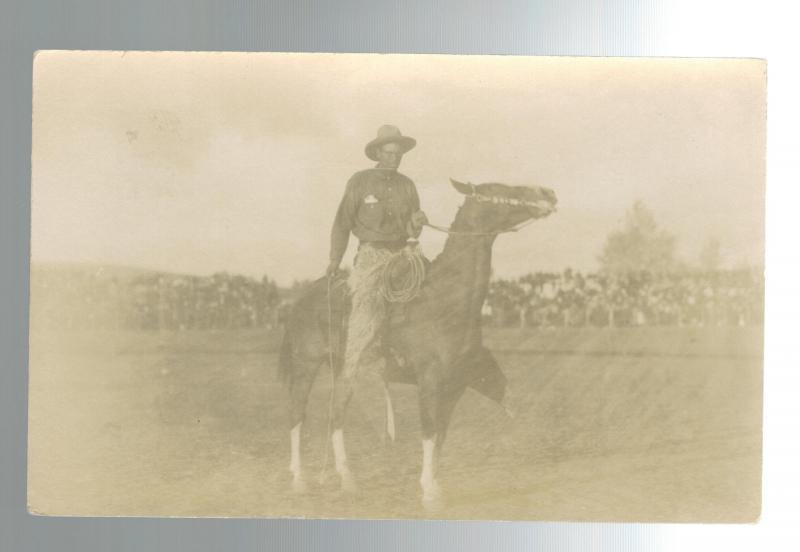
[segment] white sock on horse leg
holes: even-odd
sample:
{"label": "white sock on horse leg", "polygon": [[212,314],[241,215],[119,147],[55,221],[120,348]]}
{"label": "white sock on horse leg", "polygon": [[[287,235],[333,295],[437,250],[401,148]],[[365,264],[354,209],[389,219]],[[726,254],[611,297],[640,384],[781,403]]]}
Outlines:
{"label": "white sock on horse leg", "polygon": [[296,477],[300,475],[301,470],[300,447],[300,438],[302,422],[300,422],[290,430],[291,451],[291,457],[289,469]]}
{"label": "white sock on horse leg", "polygon": [[349,471],[347,464],[347,459],[345,449],[342,429],[337,429],[332,434],[332,443],[334,452],[335,466],[337,471],[340,475]]}
{"label": "white sock on horse leg", "polygon": [[336,468],[341,478],[342,490],[349,492],[354,492],[358,489],[356,483],[348,467],[344,444],[342,429],[338,429],[333,432],[332,438]]}
{"label": "white sock on horse leg", "polygon": [[305,491],[305,486],[302,474],[300,450],[300,443],[302,422],[300,422],[290,430],[291,451],[291,456],[289,468],[293,476],[293,480],[292,484],[295,491]]}
{"label": "white sock on horse leg", "polygon": [[391,397],[388,386],[384,381],[384,388],[386,404],[386,430],[390,438],[394,442],[395,440],[395,422],[392,402]]}
{"label": "white sock on horse leg", "polygon": [[440,492],[438,484],[435,478],[436,474],[436,463],[437,459],[436,442],[436,436],[435,434],[429,439],[423,439],[423,464],[420,482],[423,492],[423,501],[439,500],[440,496]]}

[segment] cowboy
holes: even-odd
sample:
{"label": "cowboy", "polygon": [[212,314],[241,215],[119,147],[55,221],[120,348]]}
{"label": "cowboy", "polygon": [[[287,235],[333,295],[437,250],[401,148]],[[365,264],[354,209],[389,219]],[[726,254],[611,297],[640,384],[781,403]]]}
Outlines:
{"label": "cowboy", "polygon": [[412,180],[397,171],[404,154],[416,146],[416,139],[402,135],[397,126],[385,125],[378,129],[377,136],[365,146],[366,157],[377,162],[376,167],[358,172],[350,178],[336,215],[331,233],[330,263],[326,272],[329,278],[336,274],[347,247],[351,231],[360,241],[349,283],[351,294],[351,307],[344,361],[344,375],[354,375],[357,371],[364,352],[373,347],[386,318],[386,301],[378,291],[382,281],[381,268],[405,247],[413,247],[427,218],[420,208],[417,190]]}

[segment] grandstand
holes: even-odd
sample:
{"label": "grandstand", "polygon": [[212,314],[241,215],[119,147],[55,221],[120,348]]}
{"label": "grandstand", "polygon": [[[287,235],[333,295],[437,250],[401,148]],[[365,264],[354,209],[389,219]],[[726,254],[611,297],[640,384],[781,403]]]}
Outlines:
{"label": "grandstand", "polygon": [[[33,265],[31,270],[32,314],[43,327],[66,329],[168,330],[173,331],[213,329],[276,328],[281,324],[287,308],[306,285],[300,281],[289,288],[282,288],[265,275],[261,279],[225,273],[200,276],[121,268],[72,265]],[[754,270],[692,271],[669,273],[640,272],[623,274],[581,273],[568,269],[560,273],[534,272],[516,279],[492,280],[483,312],[486,324],[495,327],[650,326],[747,326],[763,324],[764,275]]]}

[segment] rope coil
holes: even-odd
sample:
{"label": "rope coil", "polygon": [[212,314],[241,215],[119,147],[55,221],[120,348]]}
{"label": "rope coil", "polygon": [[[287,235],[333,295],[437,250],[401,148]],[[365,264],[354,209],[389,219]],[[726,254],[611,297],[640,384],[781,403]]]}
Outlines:
{"label": "rope coil", "polygon": [[[388,260],[382,267],[381,282],[379,292],[386,301],[393,303],[404,303],[413,300],[418,294],[425,279],[426,268],[423,256],[418,247],[404,247],[401,251]],[[406,271],[400,267],[405,263],[410,267]],[[398,282],[397,274],[403,274],[402,279]]]}

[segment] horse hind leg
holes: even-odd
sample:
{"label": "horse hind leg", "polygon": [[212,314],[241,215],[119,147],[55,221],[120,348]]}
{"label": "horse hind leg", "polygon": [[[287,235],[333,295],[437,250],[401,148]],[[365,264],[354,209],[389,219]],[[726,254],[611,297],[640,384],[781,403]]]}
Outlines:
{"label": "horse hind leg", "polygon": [[[341,479],[341,489],[346,492],[355,492],[358,488],[348,464],[344,441],[343,430],[347,408],[354,392],[357,377],[363,365],[375,359],[376,330],[380,325],[375,321],[381,317],[374,317],[369,308],[366,313],[362,312],[355,319],[351,313],[346,344],[342,361],[342,368],[341,373],[334,384],[332,427],[331,442],[333,449],[336,469]],[[352,331],[353,327],[361,328],[357,333]]]}
{"label": "horse hind leg", "polygon": [[292,474],[292,490],[297,493],[307,492],[307,485],[302,470],[300,450],[301,432],[303,422],[298,422],[290,431],[291,453],[291,457],[289,469]]}
{"label": "horse hind leg", "polygon": [[[348,463],[344,440],[343,429],[346,410],[353,393],[357,370],[355,371],[345,371],[336,381],[334,385],[334,406],[332,422],[331,444],[333,449],[335,468],[341,479],[341,489],[346,492],[353,493],[359,489]],[[388,383],[384,381],[384,389],[386,404],[386,431],[392,441],[395,441],[395,424],[393,407],[388,387]]]}
{"label": "horse hind leg", "polygon": [[341,480],[341,488],[343,492],[353,493],[357,491],[357,485],[351,471],[348,466],[343,434],[342,428],[338,428],[333,431],[331,438],[332,440],[332,445],[334,452],[335,466]]}
{"label": "horse hind leg", "polygon": [[396,433],[395,416],[392,399],[389,387],[389,382],[406,383],[411,383],[416,384],[416,376],[404,360],[398,359],[389,348],[384,345],[382,350],[383,354],[379,357],[379,361],[382,365],[381,369],[386,407],[385,414],[385,428],[384,439],[388,435],[392,443],[396,440]]}
{"label": "horse hind leg", "polygon": [[332,431],[330,437],[334,455],[334,462],[335,468],[341,480],[341,489],[346,492],[356,492],[357,486],[354,477],[349,467],[344,440],[343,430],[346,411],[354,390],[355,373],[343,373],[335,380],[333,394],[333,410],[331,424]]}
{"label": "horse hind leg", "polygon": [[292,475],[292,489],[296,492],[306,492],[307,486],[302,469],[301,452],[301,442],[302,428],[305,418],[307,402],[318,368],[316,363],[308,362],[299,362],[295,359],[294,364],[295,369],[290,376],[289,383],[290,403],[289,407],[290,425],[290,460],[289,469]]}
{"label": "horse hind leg", "polygon": [[388,382],[384,380],[383,384],[386,406],[386,422],[385,427],[386,435],[388,435],[392,443],[394,443],[396,436],[394,411],[391,396],[389,389]]}

